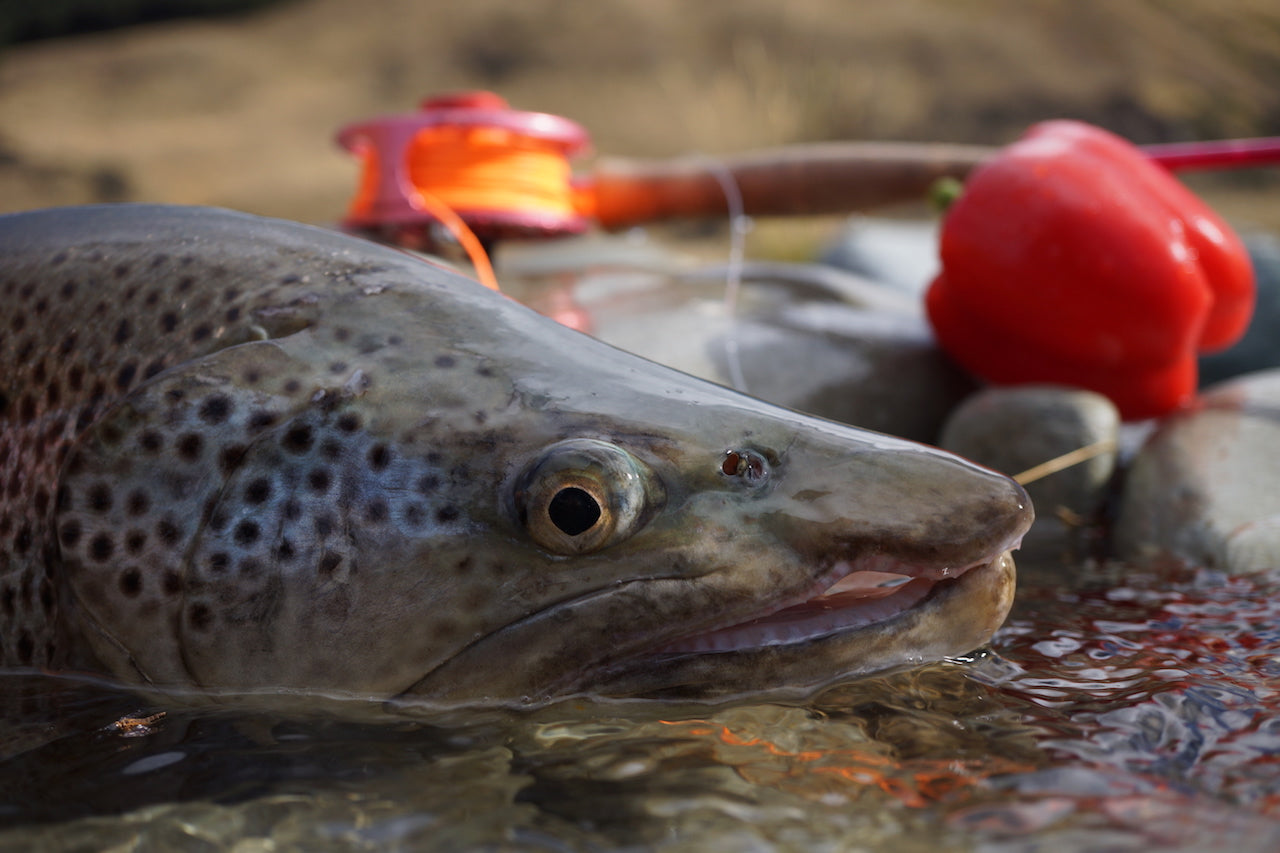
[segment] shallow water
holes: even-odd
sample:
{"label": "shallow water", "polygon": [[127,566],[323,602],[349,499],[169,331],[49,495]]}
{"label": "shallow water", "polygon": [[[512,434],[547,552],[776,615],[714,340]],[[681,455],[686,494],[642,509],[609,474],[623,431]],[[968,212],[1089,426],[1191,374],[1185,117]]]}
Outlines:
{"label": "shallow water", "polygon": [[[34,675],[0,675],[8,707],[25,706],[0,737],[0,850],[532,849],[537,850],[1127,850],[1167,849],[1280,850],[1280,573],[1244,579],[1186,568],[1065,564],[1022,567],[1019,603],[989,650],[960,661],[832,686],[802,703],[746,701],[718,706],[570,702],[532,712],[434,716],[420,710],[351,705],[303,716],[249,710],[164,708],[102,685]],[[143,718],[163,710],[164,716],[146,723],[112,726],[121,717]]]}

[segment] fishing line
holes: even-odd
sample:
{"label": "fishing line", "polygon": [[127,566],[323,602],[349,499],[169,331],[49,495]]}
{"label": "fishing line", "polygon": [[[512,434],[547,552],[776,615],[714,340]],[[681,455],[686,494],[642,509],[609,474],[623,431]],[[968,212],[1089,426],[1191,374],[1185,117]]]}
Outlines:
{"label": "fishing line", "polygon": [[728,324],[725,340],[725,352],[730,380],[736,390],[747,394],[747,388],[741,364],[738,333],[737,313],[740,301],[741,282],[745,250],[745,235],[750,230],[751,220],[744,213],[741,191],[731,171],[724,163],[708,157],[704,158],[709,171],[717,181],[725,197],[730,226],[730,241],[724,301]]}
{"label": "fishing line", "polygon": [[1053,458],[1013,476],[1012,479],[1023,486],[1065,469],[1084,462],[1115,449],[1117,443],[1112,439],[1108,438],[1100,440]]}
{"label": "fishing line", "polygon": [[503,219],[509,212],[534,217],[571,218],[579,216],[579,200],[571,182],[571,167],[560,143],[523,136],[503,128],[439,126],[423,129],[416,134],[408,160],[410,181],[420,192],[429,193],[456,212],[479,223]]}
{"label": "fishing line", "polygon": [[482,243],[462,218],[450,207],[432,194],[419,189],[413,201],[418,204],[444,227],[465,252],[472,264],[478,281],[487,288],[501,292],[491,261]]}

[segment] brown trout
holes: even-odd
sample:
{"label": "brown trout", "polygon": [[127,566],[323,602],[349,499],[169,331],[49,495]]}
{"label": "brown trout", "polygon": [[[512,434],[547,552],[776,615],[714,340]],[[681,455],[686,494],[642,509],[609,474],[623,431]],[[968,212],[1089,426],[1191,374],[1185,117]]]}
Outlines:
{"label": "brown trout", "polygon": [[838,677],[965,653],[987,640],[1008,612],[1015,580],[1010,556],[1033,517],[1026,494],[1011,480],[939,450],[786,411],[616,350],[422,259],[322,229],[219,210],[112,204],[0,216],[0,361],[0,652],[5,666],[88,670],[141,686],[194,692],[307,691],[465,703],[540,701],[565,694],[710,696],[820,684]]}

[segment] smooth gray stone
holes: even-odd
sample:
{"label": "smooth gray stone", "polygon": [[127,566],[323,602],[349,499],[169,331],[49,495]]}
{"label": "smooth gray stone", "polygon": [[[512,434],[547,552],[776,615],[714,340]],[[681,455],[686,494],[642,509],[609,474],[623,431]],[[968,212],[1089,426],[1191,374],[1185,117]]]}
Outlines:
{"label": "smooth gray stone", "polygon": [[858,426],[930,443],[935,442],[946,414],[975,387],[973,381],[941,353],[916,303],[906,302],[902,311],[863,307],[837,297],[815,297],[807,280],[800,285],[778,279],[744,281],[741,301],[732,314],[722,298],[723,283],[701,286],[673,280],[654,290],[635,290],[624,298],[584,301],[582,305],[591,322],[591,333],[609,343],[664,364],[787,407]]}
{"label": "smooth gray stone", "polygon": [[1143,446],[1130,467],[1114,535],[1115,553],[1124,559],[1145,559],[1165,555],[1232,573],[1246,573],[1280,568],[1280,368],[1253,373],[1206,390],[1194,409],[1166,417]]}
{"label": "smooth gray stone", "polygon": [[914,294],[922,293],[939,271],[938,246],[939,226],[937,220],[908,220],[857,216],[850,219],[847,225],[819,254],[822,262],[892,286],[897,289]]}
{"label": "smooth gray stone", "polygon": [[1085,460],[1025,484],[1036,510],[1036,521],[1023,548],[1034,548],[1037,556],[1047,555],[1051,549],[1063,550],[1072,534],[1095,520],[1107,496],[1116,466],[1120,416],[1109,398],[1087,390],[1046,386],[987,387],[963,401],[945,422],[940,441],[942,447],[1013,477],[1066,454],[1105,441],[1110,446]]}
{"label": "smooth gray stone", "polygon": [[507,291],[540,312],[566,320],[612,345],[774,403],[827,418],[933,444],[948,412],[975,387],[974,381],[945,357],[936,345],[917,296],[828,265],[748,261],[740,268],[741,288],[736,306],[726,303],[727,267],[695,262],[675,254],[646,253],[617,238],[593,238],[504,251],[500,273]]}
{"label": "smooth gray stone", "polygon": [[1200,357],[1200,386],[1208,386],[1232,377],[1269,368],[1280,366],[1280,238],[1266,233],[1242,234],[1242,239],[1249,252],[1255,273],[1256,295],[1254,314],[1248,329],[1240,341],[1225,352]]}

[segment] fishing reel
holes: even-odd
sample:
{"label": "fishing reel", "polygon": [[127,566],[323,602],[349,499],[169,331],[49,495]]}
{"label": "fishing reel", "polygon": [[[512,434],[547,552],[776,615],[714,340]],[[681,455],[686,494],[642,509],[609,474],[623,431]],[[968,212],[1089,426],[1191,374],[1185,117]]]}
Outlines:
{"label": "fishing reel", "polygon": [[500,239],[549,237],[581,233],[591,224],[572,179],[570,158],[590,148],[587,130],[566,118],[544,113],[514,110],[496,93],[477,91],[434,96],[423,101],[419,112],[375,118],[343,127],[336,136],[339,144],[359,157],[363,164],[359,184],[342,227],[412,249],[432,246],[431,229],[442,222],[451,232],[459,219],[486,249]]}

